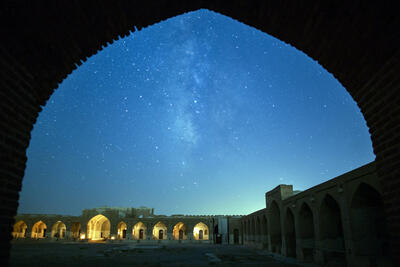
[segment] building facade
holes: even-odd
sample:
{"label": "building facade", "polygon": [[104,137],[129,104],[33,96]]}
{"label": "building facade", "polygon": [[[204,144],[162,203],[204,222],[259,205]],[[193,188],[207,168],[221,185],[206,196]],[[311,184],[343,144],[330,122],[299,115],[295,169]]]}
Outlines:
{"label": "building facade", "polygon": [[83,210],[81,216],[73,216],[34,214],[21,214],[16,216],[13,232],[13,238],[56,239],[65,239],[95,241],[104,240],[135,240],[145,242],[152,240],[159,242],[200,242],[222,244],[241,244],[268,250],[272,253],[295,258],[304,262],[312,262],[323,265],[336,264],[344,266],[390,266],[388,236],[386,228],[386,220],[381,196],[382,192],[376,172],[375,161],[368,164],[320,184],[304,191],[294,191],[292,185],[280,185],[265,194],[266,207],[245,216],[239,215],[215,215],[205,216],[175,215],[167,216],[154,214],[154,209],[144,207],[136,208],[102,207]]}

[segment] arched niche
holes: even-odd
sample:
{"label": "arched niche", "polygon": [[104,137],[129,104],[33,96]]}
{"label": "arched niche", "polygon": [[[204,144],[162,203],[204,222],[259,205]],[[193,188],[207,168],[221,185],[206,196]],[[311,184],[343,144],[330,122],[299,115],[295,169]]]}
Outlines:
{"label": "arched niche", "polygon": [[51,233],[51,237],[58,238],[65,238],[66,232],[66,226],[63,222],[59,221],[58,221],[52,226]]}
{"label": "arched niche", "polygon": [[147,238],[146,231],[147,233],[147,228],[145,224],[143,222],[139,222],[135,224],[132,230],[133,239],[139,240],[143,240]]}
{"label": "arched niche", "polygon": [[342,222],[341,209],[337,201],[328,193],[323,199],[321,203],[319,214],[319,225],[320,233],[319,248],[322,252],[324,256],[324,260],[327,265],[330,262],[342,262],[342,264],[345,264],[345,248],[343,228]]}
{"label": "arched niche", "polygon": [[126,239],[127,229],[127,224],[125,222],[121,221],[117,226],[117,238],[120,239]]}
{"label": "arched niche", "polygon": [[31,233],[31,238],[37,239],[41,239],[46,237],[47,226],[46,225],[43,221],[38,221],[33,225]]}
{"label": "arched niche", "polygon": [[153,239],[158,240],[166,240],[167,238],[167,228],[165,224],[161,222],[159,222],[155,224],[153,228],[153,231],[152,235]]}
{"label": "arched niche", "polygon": [[314,260],[313,258],[315,243],[314,217],[311,209],[307,203],[303,203],[300,208],[298,218],[298,227],[299,243],[302,251],[303,257],[303,261],[310,262]]}
{"label": "arched niche", "polygon": [[388,250],[388,238],[386,226],[386,221],[381,194],[373,187],[363,182],[359,185],[352,198],[350,209],[350,218],[351,232],[353,247],[353,253],[355,258],[368,258],[372,257],[377,258],[389,255]]}
{"label": "arched niche", "polygon": [[196,224],[193,229],[193,236],[195,240],[209,240],[209,229],[207,225],[202,222],[200,222]]}
{"label": "arched niche", "polygon": [[181,222],[179,222],[174,226],[173,231],[173,239],[176,240],[183,240],[187,239],[187,229],[186,225]]}
{"label": "arched niche", "polygon": [[281,225],[280,210],[276,202],[272,200],[269,210],[269,223],[270,237],[271,251],[277,253],[281,253],[282,243],[282,236]]}
{"label": "arched niche", "polygon": [[296,236],[295,225],[295,221],[293,213],[290,208],[287,208],[286,212],[284,226],[285,224],[285,234],[286,252],[286,256],[292,257],[296,257]]}
{"label": "arched niche", "polygon": [[101,214],[99,214],[90,219],[87,225],[87,237],[88,239],[93,241],[104,240],[110,238],[110,232],[111,224],[108,218]]}
{"label": "arched niche", "polygon": [[12,234],[13,238],[17,239],[18,238],[25,238],[27,233],[27,225],[23,220],[16,222],[13,227],[13,230]]}

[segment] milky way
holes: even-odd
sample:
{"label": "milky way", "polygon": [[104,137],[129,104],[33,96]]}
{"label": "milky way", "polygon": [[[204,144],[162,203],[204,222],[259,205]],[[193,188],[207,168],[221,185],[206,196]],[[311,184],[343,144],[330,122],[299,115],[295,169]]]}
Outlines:
{"label": "milky way", "polygon": [[176,17],[142,30],[114,43],[91,58],[68,77],[55,92],[40,115],[32,133],[32,139],[28,152],[28,163],[18,212],[36,212],[78,214],[82,209],[105,205],[112,206],[153,206],[158,214],[246,214],[265,206],[264,193],[282,182],[302,190],[369,162],[374,159],[368,130],[359,109],[343,87],[322,67],[298,50],[274,38],[231,19],[205,10],[201,10]]}

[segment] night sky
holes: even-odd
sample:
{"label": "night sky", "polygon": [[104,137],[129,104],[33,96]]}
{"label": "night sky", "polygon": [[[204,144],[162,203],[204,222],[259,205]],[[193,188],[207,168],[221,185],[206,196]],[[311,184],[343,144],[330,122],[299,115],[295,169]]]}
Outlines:
{"label": "night sky", "polygon": [[203,10],[173,18],[142,30],[116,42],[90,58],[63,82],[49,100],[35,125],[28,151],[28,161],[20,197],[19,213],[51,213],[79,215],[82,209],[101,206],[154,207],[156,214],[247,214],[265,207],[264,193],[280,184],[293,184],[295,189],[303,190],[374,160],[371,141],[365,121],[352,98],[336,79],[315,61],[296,49],[266,34],[224,16]]}

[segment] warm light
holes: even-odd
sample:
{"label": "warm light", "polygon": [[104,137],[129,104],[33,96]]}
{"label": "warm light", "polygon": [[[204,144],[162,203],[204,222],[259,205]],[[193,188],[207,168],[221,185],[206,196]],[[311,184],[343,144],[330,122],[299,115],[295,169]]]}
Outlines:
{"label": "warm light", "polygon": [[86,235],[85,237],[85,234],[81,234],[80,237],[81,240],[85,239]]}
{"label": "warm light", "polygon": [[114,240],[115,238],[115,236],[111,236],[111,240]]}

